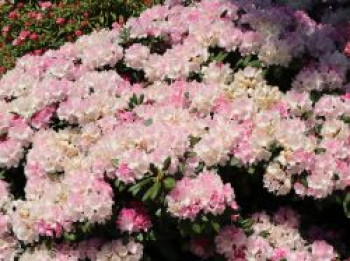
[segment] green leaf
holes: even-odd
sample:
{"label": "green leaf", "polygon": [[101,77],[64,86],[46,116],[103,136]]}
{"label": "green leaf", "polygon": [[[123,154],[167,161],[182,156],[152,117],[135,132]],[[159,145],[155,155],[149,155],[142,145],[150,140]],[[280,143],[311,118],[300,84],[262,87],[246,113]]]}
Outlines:
{"label": "green leaf", "polygon": [[265,230],[264,230],[260,232],[259,235],[260,236],[264,238],[266,238],[270,235],[269,231]]}
{"label": "green leaf", "polygon": [[212,227],[215,232],[219,232],[221,227],[219,223],[212,221],[211,224]]}
{"label": "green leaf", "polygon": [[155,216],[160,217],[161,217],[162,213],[162,209],[160,208],[155,212]]}
{"label": "green leaf", "polygon": [[214,57],[213,58],[214,61],[221,62],[227,57],[229,53],[227,52],[221,52],[219,53]]}
{"label": "green leaf", "polygon": [[250,166],[247,171],[249,174],[254,174],[255,172],[255,168],[252,166]]}
{"label": "green leaf", "polygon": [[249,219],[243,219],[239,221],[239,223],[243,229],[251,229],[252,225],[253,227],[254,221],[255,220],[251,219],[247,218]]}
{"label": "green leaf", "polygon": [[81,226],[81,230],[84,234],[88,233],[91,229],[91,226],[89,222],[87,222]]}
{"label": "green leaf", "polygon": [[314,151],[316,155],[323,154],[327,151],[326,150],[325,148],[316,148]]}
{"label": "green leaf", "polygon": [[164,187],[168,190],[170,190],[174,188],[176,183],[175,179],[171,177],[169,177],[165,179],[164,178],[163,183]]}
{"label": "green leaf", "polygon": [[137,235],[136,238],[138,241],[142,242],[144,238],[142,233],[141,233]]}
{"label": "green leaf", "polygon": [[103,16],[99,16],[99,21],[101,25],[103,25],[105,21],[105,17]]}
{"label": "green leaf", "polygon": [[128,27],[124,27],[126,28],[123,28],[120,34],[120,38],[123,43],[127,43],[130,39],[131,33],[131,29]]}
{"label": "green leaf", "polygon": [[190,138],[190,146],[192,147],[198,143],[201,139],[202,138],[198,137],[190,136],[189,140]]}
{"label": "green leaf", "polygon": [[116,180],[114,182],[114,186],[119,190],[117,191],[122,192],[126,189],[126,185],[122,182],[118,180]]}
{"label": "green leaf", "polygon": [[322,96],[322,94],[316,91],[312,91],[310,94],[310,98],[312,102],[316,103]]}
{"label": "green leaf", "polygon": [[144,94],[141,94],[137,102],[138,105],[142,104],[144,100],[144,96],[145,98]]}
{"label": "green leaf", "polygon": [[262,67],[262,63],[258,60],[256,60],[249,62],[249,64],[248,65],[253,67],[260,68]]}
{"label": "green leaf", "polygon": [[151,178],[147,178],[143,180],[134,185],[127,190],[131,193],[132,193],[133,196],[135,196],[139,193],[142,188],[150,182],[151,182],[152,179]]}
{"label": "green leaf", "polygon": [[340,118],[345,122],[343,123],[350,124],[350,116],[349,116],[344,115]]}
{"label": "green leaf", "polygon": [[241,166],[241,164],[240,160],[234,157],[230,160],[230,166]]}
{"label": "green leaf", "polygon": [[180,162],[178,166],[178,172],[183,173],[184,171],[184,163]]}
{"label": "green leaf", "polygon": [[304,187],[308,188],[308,183],[306,177],[304,177],[299,180],[299,181]]}
{"label": "green leaf", "polygon": [[244,57],[237,62],[236,67],[236,68],[239,67],[246,67],[251,60],[252,58],[253,57],[249,55],[249,56]]}
{"label": "green leaf", "polygon": [[150,119],[145,120],[144,123],[145,126],[149,126],[153,124],[153,119],[150,118]]}
{"label": "green leaf", "polygon": [[119,159],[113,159],[112,162],[113,166],[118,167],[119,165]]}
{"label": "green leaf", "polygon": [[158,182],[156,182],[152,187],[148,189],[142,198],[142,201],[146,201],[150,199],[153,200],[156,198],[160,190],[161,186],[162,185]]}
{"label": "green leaf", "polygon": [[150,170],[153,174],[157,175],[159,172],[158,168],[152,163],[150,165]]}
{"label": "green leaf", "polygon": [[196,157],[197,155],[197,153],[195,152],[187,152],[186,155],[187,158]]}
{"label": "green leaf", "polygon": [[315,124],[314,130],[316,134],[320,134],[320,133],[322,129],[322,125],[320,124],[316,125]]}
{"label": "green leaf", "polygon": [[200,225],[196,223],[195,222],[192,226],[192,229],[195,233],[200,234],[202,232],[202,228],[201,225]]}
{"label": "green leaf", "polygon": [[5,171],[0,171],[0,180],[5,179]]}
{"label": "green leaf", "polygon": [[75,241],[76,239],[76,235],[72,233],[65,232],[63,235],[64,240],[71,242]]}
{"label": "green leaf", "polygon": [[162,184],[158,182],[154,184],[151,188],[152,191],[150,197],[153,201],[157,196],[160,191],[161,185]]}
{"label": "green leaf", "polygon": [[347,194],[343,202],[343,208],[345,213],[348,218],[350,218],[350,192],[348,193]]}
{"label": "green leaf", "polygon": [[163,170],[166,170],[170,167],[171,163],[171,157],[170,156],[166,158],[163,164]]}
{"label": "green leaf", "polygon": [[207,216],[202,216],[201,219],[203,222],[208,222],[209,220]]}
{"label": "green leaf", "polygon": [[154,230],[151,230],[149,234],[148,233],[149,240],[154,241],[158,238],[156,238],[156,233],[155,235]]}

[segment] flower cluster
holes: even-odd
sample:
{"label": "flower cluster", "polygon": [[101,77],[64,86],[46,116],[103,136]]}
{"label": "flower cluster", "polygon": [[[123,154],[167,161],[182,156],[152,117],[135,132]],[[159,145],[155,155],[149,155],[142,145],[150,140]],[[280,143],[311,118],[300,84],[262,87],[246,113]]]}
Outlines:
{"label": "flower cluster", "polygon": [[83,243],[76,247],[72,247],[67,245],[58,245],[55,247],[55,251],[49,250],[44,246],[39,246],[31,251],[25,253],[21,256],[19,260],[22,261],[38,260],[53,261],[59,260],[60,261],[72,261],[85,260],[87,259],[99,261],[116,260],[126,261],[135,260],[141,260],[143,248],[141,244],[131,241],[125,245],[121,240],[116,240],[109,242],[104,242],[99,239],[91,239]]}
{"label": "flower cluster", "polygon": [[130,233],[144,231],[148,231],[152,225],[150,218],[146,211],[145,207],[137,202],[132,202],[132,207],[130,208],[123,208],[120,212],[117,219],[117,225],[118,227],[121,231]]}
{"label": "flower cluster", "polygon": [[350,136],[349,61],[344,50],[347,40],[335,26],[316,22],[306,12],[276,5],[262,5],[257,1],[202,0],[188,5],[173,4],[156,6],[127,21],[124,27],[101,30],[38,56],[27,55],[19,59],[15,68],[7,72],[0,81],[0,166],[4,176],[0,183],[0,259],[11,260],[136,260],[153,257],[155,245],[165,252],[170,248],[185,249],[177,243],[190,239],[190,250],[200,256],[222,255],[229,260],[314,260],[331,261],[349,254],[349,249],[337,249],[321,239],[315,242],[302,237],[299,215],[288,209],[279,210],[272,218],[261,212],[279,205],[281,199],[291,204],[297,200],[308,227],[311,207],[327,216],[331,211],[327,207],[333,204],[339,222],[347,222],[343,211],[339,214],[339,202],[350,217]]}
{"label": "flower cluster", "polygon": [[315,241],[311,244],[302,238],[298,230],[299,226],[297,214],[290,209],[282,208],[271,217],[263,213],[256,213],[253,215],[254,223],[253,228],[254,232],[249,236],[240,228],[233,226],[227,226],[223,228],[215,239],[215,243],[217,251],[229,260],[241,261],[248,260],[271,260],[275,261],[284,260],[301,260],[305,261],[314,260],[336,260],[337,256],[332,246],[323,241]]}
{"label": "flower cluster", "polygon": [[195,219],[199,212],[210,213],[214,215],[222,214],[226,207],[232,205],[235,209],[234,194],[232,189],[229,184],[224,185],[218,174],[207,172],[199,174],[196,178],[192,179],[186,177],[176,183],[175,188],[168,194],[168,200],[169,212],[176,216],[183,218]]}

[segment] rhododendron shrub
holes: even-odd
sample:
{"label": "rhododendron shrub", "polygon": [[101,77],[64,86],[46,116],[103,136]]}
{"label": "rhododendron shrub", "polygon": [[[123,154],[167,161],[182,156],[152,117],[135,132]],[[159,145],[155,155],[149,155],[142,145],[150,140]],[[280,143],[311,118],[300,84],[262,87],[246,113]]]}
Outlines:
{"label": "rhododendron shrub", "polygon": [[0,260],[239,260],[298,261],[328,261],[343,260],[350,256],[350,192],[350,137],[349,60],[344,52],[347,40],[338,28],[314,21],[306,12],[285,6],[251,4],[244,1],[205,0],[192,3],[170,3],[149,8],[137,18],[130,18],[124,27],[98,31],[40,56],[25,56],[19,59],[15,68],[7,72],[0,81],[0,167],[2,171],[0,184]]}

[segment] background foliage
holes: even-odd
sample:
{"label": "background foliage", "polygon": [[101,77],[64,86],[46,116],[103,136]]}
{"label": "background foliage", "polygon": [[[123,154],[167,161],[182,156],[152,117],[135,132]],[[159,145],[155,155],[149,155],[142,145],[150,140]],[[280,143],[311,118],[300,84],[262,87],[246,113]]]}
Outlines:
{"label": "background foliage", "polygon": [[13,67],[17,57],[20,57],[28,53],[41,54],[47,50],[57,48],[67,41],[75,41],[77,37],[89,33],[93,30],[102,28],[111,27],[115,22],[122,23],[130,16],[136,16],[146,8],[155,4],[161,3],[162,0],[69,0],[45,2],[28,0],[30,1],[7,1],[3,4],[0,3],[0,76],[9,69]]}

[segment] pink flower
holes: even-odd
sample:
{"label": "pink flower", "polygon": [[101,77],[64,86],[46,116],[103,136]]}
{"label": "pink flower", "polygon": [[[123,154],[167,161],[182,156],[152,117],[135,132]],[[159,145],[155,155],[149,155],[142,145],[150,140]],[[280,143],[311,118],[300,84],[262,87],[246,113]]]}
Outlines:
{"label": "pink flower", "polygon": [[53,6],[53,5],[50,1],[46,1],[44,2],[40,2],[39,5],[43,11],[44,10],[45,10]]}
{"label": "pink flower", "polygon": [[130,123],[134,121],[135,121],[136,117],[134,113],[129,111],[122,111],[117,113],[117,118],[124,122]]}
{"label": "pink flower", "polygon": [[313,260],[322,261],[331,261],[336,259],[337,255],[334,251],[333,247],[328,244],[324,241],[315,241],[312,245],[312,254]]}
{"label": "pink flower", "polygon": [[66,22],[65,18],[64,18],[61,17],[57,19],[56,22],[57,25],[62,25]]}
{"label": "pink flower", "polygon": [[35,226],[35,229],[39,232],[37,233],[43,236],[53,237],[57,237],[57,238],[61,236],[63,231],[63,226],[58,223],[51,224],[42,220],[38,222],[37,222]]}
{"label": "pink flower", "polygon": [[285,258],[285,260],[288,256],[289,251],[290,252],[287,248],[283,247],[275,249],[272,255],[271,260],[272,261],[279,261]]}
{"label": "pink flower", "polygon": [[344,49],[344,54],[349,57],[350,57],[350,41],[348,42],[347,43]]}
{"label": "pink flower", "polygon": [[135,180],[135,175],[133,171],[128,167],[127,163],[120,163],[116,172],[116,175],[118,179],[126,183],[133,183]]}
{"label": "pink flower", "polygon": [[39,111],[34,115],[32,116],[31,121],[31,125],[35,128],[39,129],[47,125],[53,114],[56,110],[56,106],[52,105],[50,105]]}
{"label": "pink flower", "polygon": [[143,231],[146,232],[149,230],[152,225],[151,221],[143,205],[138,204],[134,204],[134,207],[130,208],[123,208],[120,212],[116,221],[116,223],[118,227],[121,231],[130,233],[139,232]]}
{"label": "pink flower", "polygon": [[226,226],[218,234],[215,239],[215,243],[216,249],[218,253],[224,255],[228,260],[241,261],[245,260],[245,250],[247,247],[248,239],[243,230],[234,226]]}
{"label": "pink flower", "polygon": [[235,196],[232,187],[228,184],[223,184],[222,180],[216,173],[207,171],[199,174],[196,178],[192,178],[186,177],[176,183],[175,188],[171,191],[167,197],[169,212],[173,215],[182,218],[187,218],[194,220],[201,210],[205,213],[210,213],[215,215],[222,214],[226,208],[233,204]]}
{"label": "pink flower", "polygon": [[9,232],[9,220],[8,216],[4,215],[0,213],[0,237],[4,235],[4,234]]}

